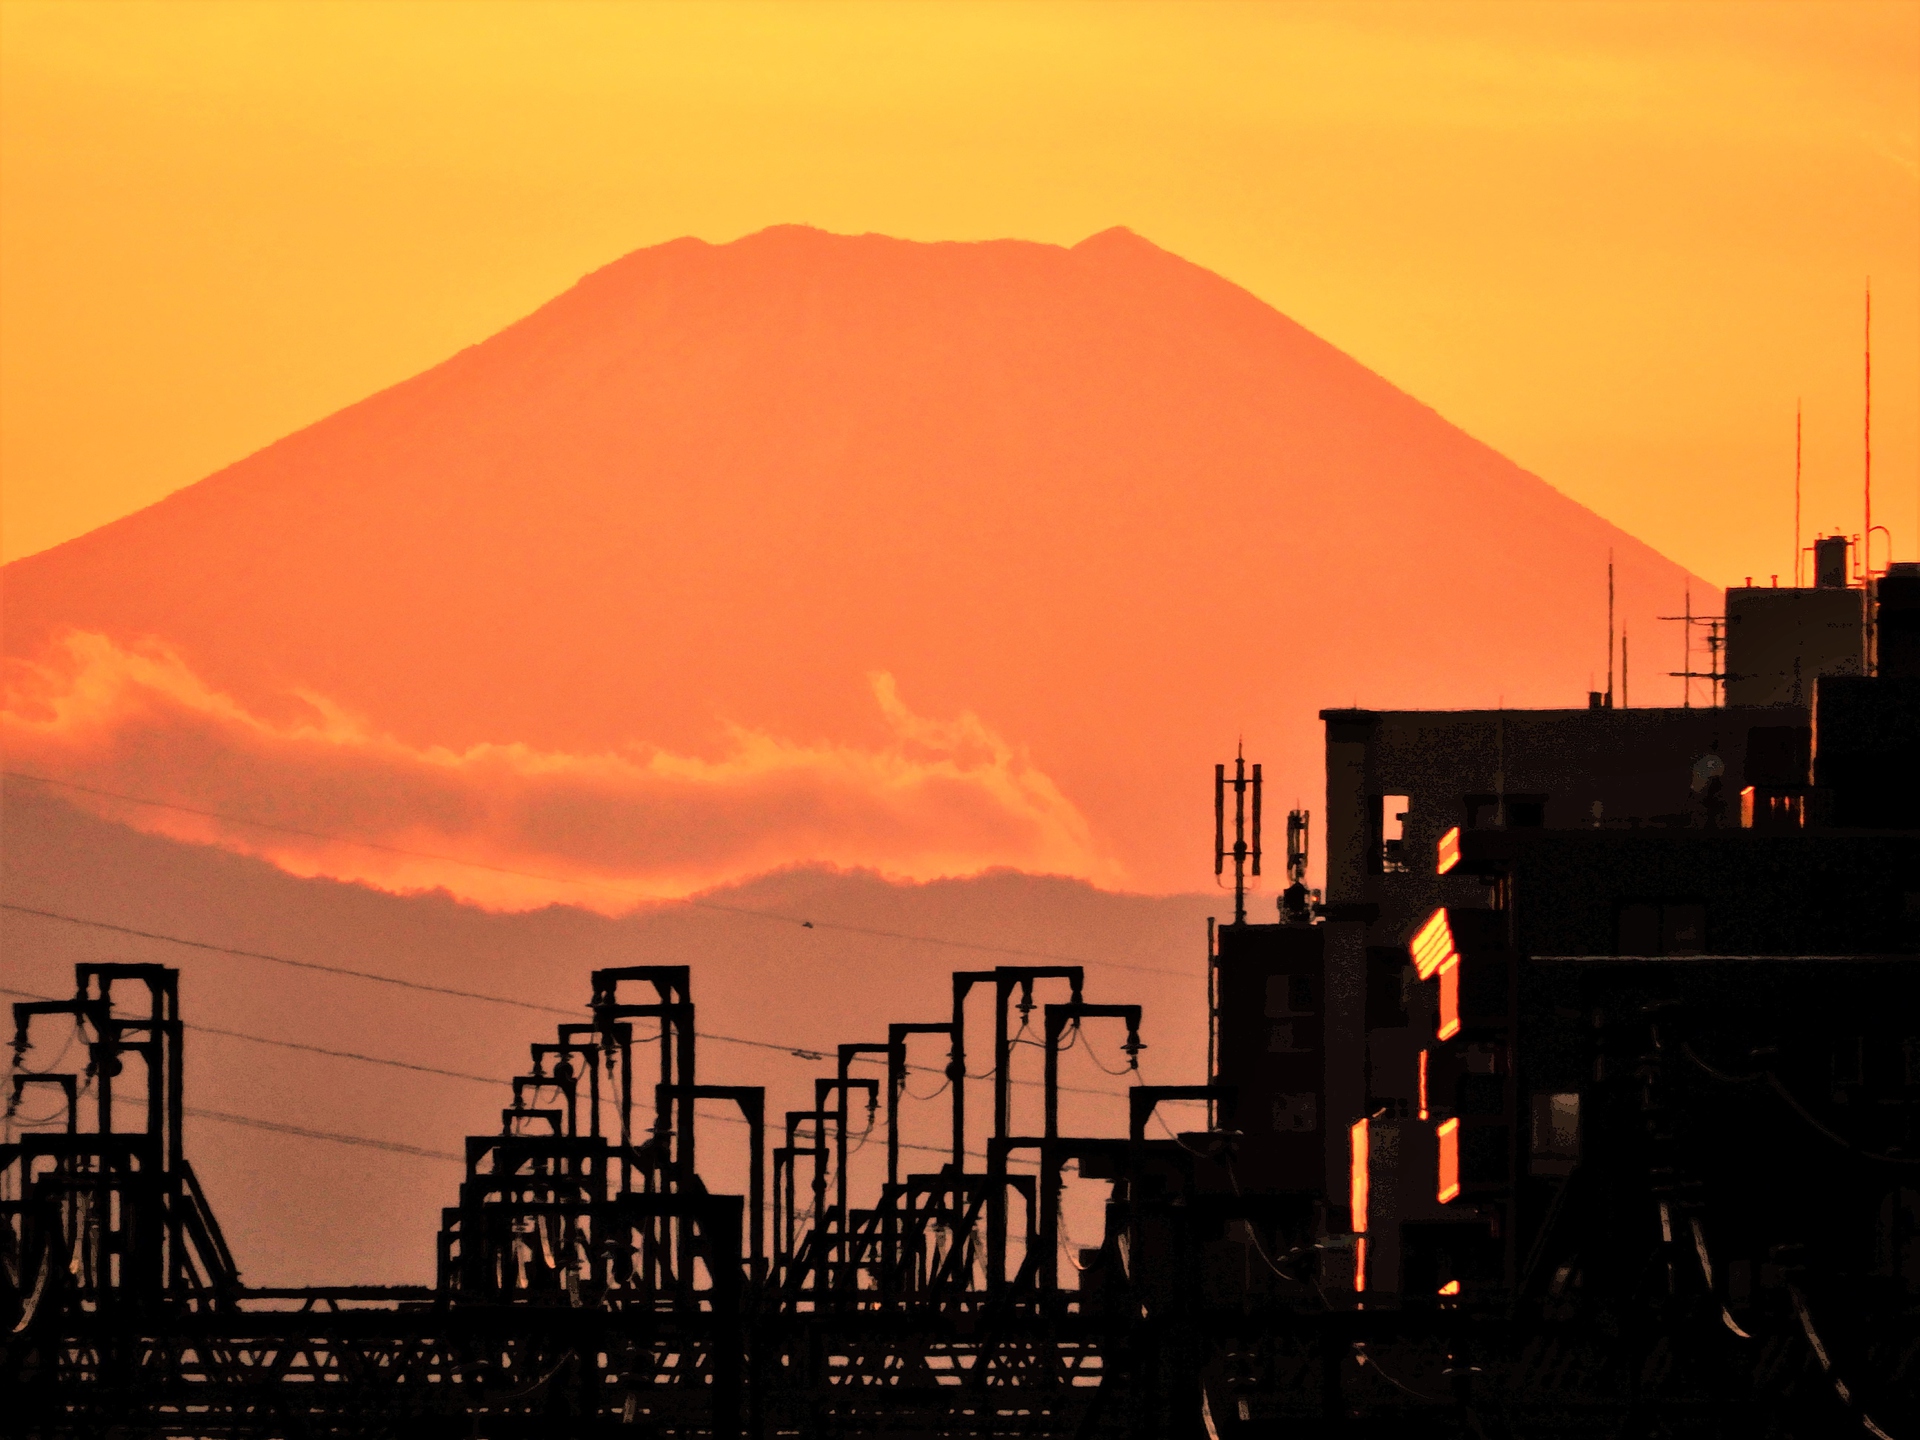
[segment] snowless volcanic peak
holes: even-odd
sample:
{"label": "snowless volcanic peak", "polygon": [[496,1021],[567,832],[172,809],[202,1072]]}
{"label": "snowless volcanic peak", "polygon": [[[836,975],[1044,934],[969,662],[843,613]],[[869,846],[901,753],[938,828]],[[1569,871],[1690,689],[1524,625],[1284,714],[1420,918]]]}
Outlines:
{"label": "snowless volcanic peak", "polygon": [[[1688,579],[1678,568],[1476,441],[1245,291],[1121,229],[1067,248],[1015,241],[926,244],[781,226],[720,246],[684,239],[627,255],[488,340],[102,530],[6,569],[9,766],[302,831],[381,842],[409,855],[99,799],[134,824],[270,855],[289,869],[455,893],[514,908],[568,898],[610,909],[808,861],[924,878],[1006,866],[1155,891],[1208,881],[1209,768],[1241,735],[1270,776],[1269,808],[1318,803],[1321,707],[1578,704],[1605,664],[1605,563],[1615,553],[1622,622],[1651,656]],[[1634,697],[1666,700],[1650,666]]]}

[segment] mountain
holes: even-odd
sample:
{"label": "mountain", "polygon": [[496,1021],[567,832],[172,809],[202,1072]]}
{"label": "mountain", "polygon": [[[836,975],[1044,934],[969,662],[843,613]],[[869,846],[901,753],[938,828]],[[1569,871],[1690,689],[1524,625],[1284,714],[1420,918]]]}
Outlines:
{"label": "mountain", "polygon": [[926,244],[781,226],[721,246],[685,239],[626,255],[492,338],[110,526],[5,568],[9,765],[180,809],[85,801],[132,824],[271,857],[285,869],[522,908],[565,898],[610,911],[811,861],[922,880],[1007,866],[1151,892],[1195,889],[1209,880],[1209,768],[1242,737],[1273,783],[1268,808],[1318,803],[1321,706],[1578,704],[1606,665],[1605,565],[1617,559],[1621,617],[1645,655],[1690,577],[1240,288],[1121,229],[1067,248],[1015,241]]}

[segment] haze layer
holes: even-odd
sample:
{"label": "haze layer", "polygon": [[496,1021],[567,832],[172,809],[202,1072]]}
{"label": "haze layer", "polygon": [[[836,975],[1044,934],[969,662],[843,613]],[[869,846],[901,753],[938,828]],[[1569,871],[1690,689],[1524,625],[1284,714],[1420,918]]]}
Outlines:
{"label": "haze layer", "polygon": [[[286,868],[521,907],[559,898],[609,908],[814,861],[921,879],[1007,866],[1147,890],[1192,889],[1209,877],[1210,768],[1242,736],[1277,785],[1269,806],[1316,801],[1323,705],[1577,705],[1606,669],[1605,575],[1610,550],[1639,669],[1633,699],[1672,703],[1679,636],[1652,617],[1677,612],[1688,576],[1240,289],[1121,230],[1066,248],[1019,242],[932,245],[782,227],[718,247],[686,239],[624,257],[493,338],[117,523],[7,568],[8,746],[13,767],[214,813],[100,806],[145,827],[264,854]],[[316,835],[346,835],[418,854],[339,845]],[[310,836],[234,824],[218,814],[270,821]]]}

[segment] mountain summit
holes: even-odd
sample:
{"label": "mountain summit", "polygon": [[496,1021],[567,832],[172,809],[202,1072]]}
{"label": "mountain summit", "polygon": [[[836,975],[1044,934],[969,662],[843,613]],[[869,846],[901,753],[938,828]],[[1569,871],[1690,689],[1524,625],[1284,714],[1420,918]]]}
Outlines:
{"label": "mountain summit", "polygon": [[[1240,288],[1119,228],[1067,248],[1019,241],[926,244],[781,226],[720,246],[685,238],[622,257],[494,337],[110,526],[7,567],[8,743],[20,765],[83,784],[417,852],[412,859],[154,809],[123,813],[138,824],[270,854],[289,868],[406,888],[435,884],[505,906],[563,897],[531,877],[550,874],[605,897],[684,892],[790,864],[819,861],[923,878],[1006,865],[1138,889],[1195,889],[1209,877],[1209,768],[1242,734],[1276,786],[1269,805],[1317,804],[1321,706],[1578,704],[1605,661],[1605,566],[1616,555],[1623,622],[1651,642],[1688,576]],[[522,876],[434,868],[427,854],[455,854]]]}

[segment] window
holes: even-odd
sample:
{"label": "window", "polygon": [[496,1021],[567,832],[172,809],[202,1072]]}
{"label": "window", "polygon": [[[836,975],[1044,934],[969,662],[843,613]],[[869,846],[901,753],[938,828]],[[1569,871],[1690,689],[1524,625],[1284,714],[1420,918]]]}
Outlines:
{"label": "window", "polygon": [[1354,1123],[1350,1130],[1350,1203],[1352,1215],[1351,1223],[1354,1233],[1364,1234],[1367,1229],[1369,1197],[1369,1121],[1363,1119]]}
{"label": "window", "polygon": [[1461,860],[1460,843],[1461,827],[1455,826],[1445,832],[1438,843],[1436,873],[1440,875],[1448,874],[1457,867]]}
{"label": "window", "polygon": [[1459,1032],[1461,1028],[1459,997],[1461,960],[1457,954],[1450,954],[1439,968],[1439,1017],[1436,1038],[1444,1042]]}
{"label": "window", "polygon": [[1442,908],[1434,912],[1409,942],[1409,949],[1420,980],[1431,978],[1447,959],[1455,955],[1455,947],[1446,909]]}
{"label": "window", "polygon": [[1450,1119],[1441,1123],[1436,1131],[1439,1147],[1437,1201],[1444,1204],[1458,1197],[1461,1192],[1459,1177],[1459,1119]]}
{"label": "window", "polygon": [[1410,868],[1406,851],[1405,823],[1410,811],[1410,798],[1404,795],[1385,795],[1378,799],[1374,829],[1377,846],[1374,869],[1378,873],[1396,874],[1408,872]]}

